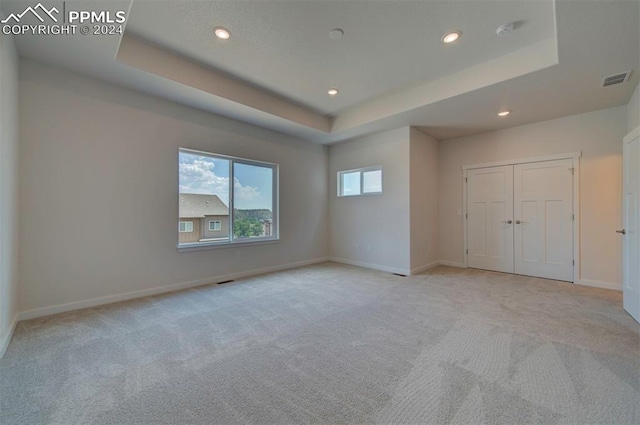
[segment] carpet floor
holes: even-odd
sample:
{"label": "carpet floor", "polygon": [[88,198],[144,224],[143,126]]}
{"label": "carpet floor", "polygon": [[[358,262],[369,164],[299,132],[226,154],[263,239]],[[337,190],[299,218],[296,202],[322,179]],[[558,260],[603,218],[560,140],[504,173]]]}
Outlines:
{"label": "carpet floor", "polygon": [[0,424],[19,424],[477,424],[640,424],[640,326],[622,310],[621,293],[547,280],[482,271],[437,267],[423,274],[406,278],[332,263],[328,263],[244,279],[224,285],[214,285],[20,322],[5,357],[0,360]]}

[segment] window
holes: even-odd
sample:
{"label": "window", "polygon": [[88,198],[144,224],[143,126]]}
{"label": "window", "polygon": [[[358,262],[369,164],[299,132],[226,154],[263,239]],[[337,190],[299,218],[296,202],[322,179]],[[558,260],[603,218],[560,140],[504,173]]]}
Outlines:
{"label": "window", "polygon": [[[184,232],[182,223],[191,223],[191,229],[196,228],[196,232],[190,236],[180,236],[178,247],[193,247],[274,240],[278,240],[278,165],[180,148],[179,153],[179,211],[180,233]],[[209,234],[214,231],[219,234]]]}
{"label": "window", "polygon": [[370,167],[361,169],[344,171],[338,172],[338,197],[374,194],[382,194],[382,167]]}
{"label": "window", "polygon": [[189,221],[180,221],[179,224],[179,232],[184,233],[188,233],[193,232],[193,222]]}

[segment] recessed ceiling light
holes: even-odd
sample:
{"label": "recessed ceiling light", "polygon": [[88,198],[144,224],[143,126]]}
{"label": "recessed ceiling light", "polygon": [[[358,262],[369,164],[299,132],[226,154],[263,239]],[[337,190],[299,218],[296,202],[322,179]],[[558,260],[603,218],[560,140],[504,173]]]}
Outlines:
{"label": "recessed ceiling light", "polygon": [[231,34],[229,30],[223,27],[219,26],[214,28],[214,33],[216,37],[222,40],[228,40],[231,36]]}
{"label": "recessed ceiling light", "polygon": [[504,110],[506,111],[502,111],[497,114],[498,116],[503,117],[508,116],[511,112],[512,111]]}
{"label": "recessed ceiling light", "polygon": [[453,31],[443,35],[442,39],[441,39],[443,43],[447,44],[452,43],[458,40],[461,35],[461,31]]}
{"label": "recessed ceiling light", "polygon": [[332,96],[336,96],[339,92],[340,91],[336,88],[332,88],[327,91],[328,95]]}

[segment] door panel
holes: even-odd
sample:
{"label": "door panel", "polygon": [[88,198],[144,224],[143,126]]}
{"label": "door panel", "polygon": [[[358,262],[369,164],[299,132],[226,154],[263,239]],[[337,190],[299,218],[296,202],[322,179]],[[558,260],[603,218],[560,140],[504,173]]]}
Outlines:
{"label": "door panel", "polygon": [[572,171],[573,161],[569,159],[514,165],[514,255],[515,273],[534,276],[569,281],[573,281],[573,176]]}
{"label": "door panel", "polygon": [[[521,254],[522,260],[532,262],[539,261],[539,256],[540,252],[539,241],[534,226],[527,226],[521,225],[519,228],[522,233]],[[523,201],[521,204],[521,213],[517,215],[523,223],[538,223],[538,203],[535,201]]]}
{"label": "door panel", "polygon": [[638,226],[639,211],[638,206],[638,193],[640,189],[640,138],[636,138],[624,145],[623,162],[623,188],[624,192],[623,201],[623,223],[625,231],[623,238],[623,307],[636,321],[640,322],[640,260],[640,234]]}
{"label": "door panel", "polygon": [[513,273],[514,269],[513,260],[513,225],[506,222],[512,220],[513,204],[513,166],[506,166],[472,170],[467,171],[468,184],[467,188],[468,240],[468,263],[469,267]]}

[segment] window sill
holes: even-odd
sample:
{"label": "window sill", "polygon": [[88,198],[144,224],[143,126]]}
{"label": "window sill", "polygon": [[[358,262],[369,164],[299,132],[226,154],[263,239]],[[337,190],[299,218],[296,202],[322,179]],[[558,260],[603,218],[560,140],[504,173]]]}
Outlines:
{"label": "window sill", "polygon": [[238,248],[239,247],[277,244],[281,241],[277,238],[272,239],[252,240],[244,241],[240,241],[220,243],[197,243],[186,245],[177,245],[177,252],[187,252],[207,250],[218,249]]}

